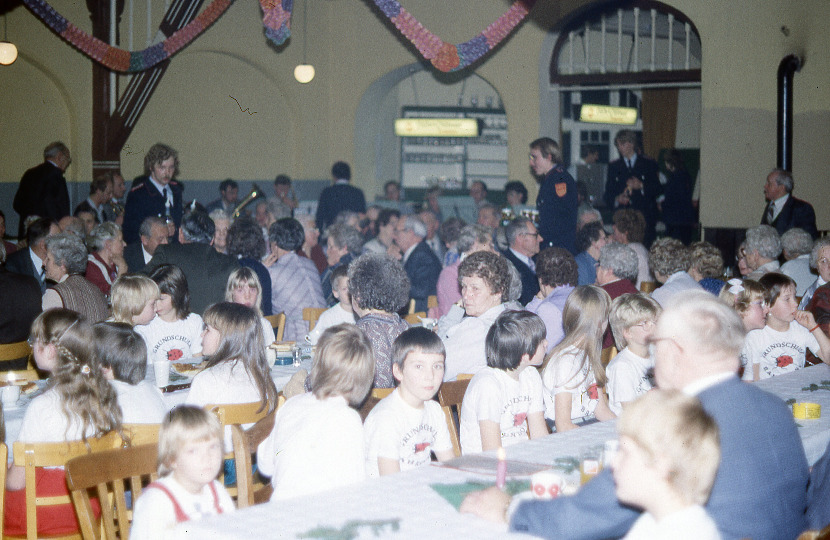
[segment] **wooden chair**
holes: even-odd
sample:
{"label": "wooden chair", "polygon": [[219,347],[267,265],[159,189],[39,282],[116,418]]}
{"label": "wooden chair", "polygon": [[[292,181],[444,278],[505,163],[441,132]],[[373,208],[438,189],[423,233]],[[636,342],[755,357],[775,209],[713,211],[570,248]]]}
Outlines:
{"label": "wooden chair", "polygon": [[361,406],[357,409],[362,421],[364,421],[373,408],[384,398],[390,394],[393,390],[393,388],[382,389],[380,388],[373,388]]}
{"label": "wooden chair", "polygon": [[[252,455],[256,453],[258,447],[269,435],[273,429],[276,414],[276,410],[257,421],[253,426],[246,430],[238,424],[232,425],[233,454],[236,465],[237,487],[237,508],[243,508],[268,501],[273,490],[270,483],[255,482],[253,475]],[[282,395],[280,399],[284,402]]]}
{"label": "wooden chair", "polygon": [[383,399],[388,396],[393,392],[394,388],[373,388],[371,391],[371,396],[379,400]]}
{"label": "wooden chair", "polygon": [[[6,371],[14,374],[16,379],[38,380],[40,377],[32,364],[32,350],[27,341],[22,341],[9,344],[4,344],[0,345],[0,371]],[[27,368],[24,370],[17,370],[13,371],[7,370],[3,370],[3,363],[9,363],[22,358],[28,358]],[[8,376],[3,373],[3,377]]]}
{"label": "wooden chair", "polygon": [[654,281],[643,281],[640,285],[640,291],[644,293],[649,294],[658,288],[659,284]]}
{"label": "wooden chair", "polygon": [[[147,444],[126,448],[121,448],[73,458],[66,463],[66,478],[80,525],[84,540],[99,540],[103,538],[110,540],[127,540],[129,536],[132,512],[127,506],[125,491],[131,491],[131,501],[136,501],[141,494],[143,485],[158,479],[157,468],[158,448],[156,444]],[[110,501],[102,504],[100,524],[93,513],[90,497],[90,490],[94,490],[99,501]]]}
{"label": "wooden chair", "polygon": [[313,330],[320,316],[328,308],[313,308],[309,307],[303,309],[303,319],[309,323],[309,331]]}
{"label": "wooden chair", "polygon": [[159,436],[160,424],[123,424],[122,427],[124,438],[124,447],[128,446],[132,447],[149,444],[157,445]]}
{"label": "wooden chair", "polygon": [[427,315],[426,312],[416,312],[414,313],[408,314],[403,317],[406,322],[411,325],[416,325],[421,324],[423,318],[426,318]]}
{"label": "wooden chair", "polygon": [[427,306],[429,310],[430,309],[438,307],[438,302],[437,295],[429,295],[428,298]]}
{"label": "wooden chair", "polygon": [[456,456],[461,456],[461,451],[459,433],[458,417],[463,399],[470,381],[469,379],[460,379],[456,381],[444,382],[438,392],[438,398],[439,402],[442,407],[450,434],[453,450]]}
{"label": "wooden chair", "polygon": [[[2,466],[0,472],[0,531],[3,531],[4,525],[4,512],[5,508],[4,504],[5,500],[5,485],[7,469],[5,466]],[[0,443],[0,460],[2,460],[2,464],[6,464],[8,460],[8,446],[4,443]]]}
{"label": "wooden chair", "polygon": [[[44,443],[31,443],[15,442],[13,448],[14,464],[25,468],[25,489],[27,529],[26,539],[33,540],[37,539],[37,507],[68,504],[72,502],[69,495],[46,497],[37,496],[35,492],[36,480],[36,468],[63,466],[71,459],[76,457],[118,448],[122,442],[121,438],[116,432],[112,432],[95,439],[89,439],[85,442],[79,441]],[[81,539],[80,533],[59,538],[67,539]]]}
{"label": "wooden chair", "polygon": [[416,300],[413,298],[411,298],[408,305],[407,314],[410,315],[415,313]]}
{"label": "wooden chair", "polygon": [[610,361],[616,356],[618,352],[615,346],[607,347],[601,350],[601,360],[603,367],[607,367]]}
{"label": "wooden chair", "polygon": [[809,530],[804,532],[800,534],[797,540],[830,540],[830,524],[819,531],[817,530]]}
{"label": "wooden chair", "polygon": [[275,315],[265,316],[265,319],[268,320],[271,325],[275,330],[275,339],[277,342],[282,341],[286,322],[286,317],[284,313],[280,313]]}
{"label": "wooden chair", "polygon": [[[268,413],[268,408],[264,407],[260,411],[261,401],[241,404],[208,404],[204,408],[216,415],[223,428],[223,433],[226,426],[231,426],[235,424],[253,424],[265,417]],[[237,494],[237,487],[227,487],[228,492],[235,498]],[[233,451],[224,454],[224,459],[234,459]],[[224,482],[224,474],[220,474],[220,482]]]}

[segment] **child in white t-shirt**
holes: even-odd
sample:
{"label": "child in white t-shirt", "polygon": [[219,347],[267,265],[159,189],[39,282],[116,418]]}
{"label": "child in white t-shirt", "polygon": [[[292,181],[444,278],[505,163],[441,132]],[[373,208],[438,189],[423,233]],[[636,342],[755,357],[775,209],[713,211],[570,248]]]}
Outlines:
{"label": "child in white t-shirt", "polygon": [[627,405],[618,422],[620,446],[612,461],[617,498],[622,503],[645,510],[624,538],[628,540],[674,539],[679,540],[719,540],[720,536],[715,523],[703,507],[711,491],[720,460],[718,425],[704,410],[698,399],[679,392],[655,389]]}
{"label": "child in white t-shirt", "polygon": [[439,404],[433,400],[443,380],[445,353],[443,343],[436,334],[422,327],[415,327],[404,332],[393,342],[392,357],[392,372],[399,386],[372,409],[364,423],[367,473],[370,477],[395,473],[429,464],[433,451],[439,461],[446,461],[454,457],[449,431],[443,412]]}
{"label": "child in white t-shirt", "polygon": [[125,323],[131,326],[147,326],[155,316],[155,304],[160,296],[158,285],[148,277],[141,275],[122,275],[111,286],[110,294],[112,309],[112,322]]}
{"label": "child in white t-shirt", "polygon": [[331,273],[332,294],[339,302],[321,314],[315,326],[306,336],[306,340],[313,345],[316,345],[320,337],[325,330],[330,327],[339,324],[354,324],[356,320],[353,310],[349,291],[348,270],[348,265],[342,265],[335,268]]}
{"label": "child in white t-shirt", "polygon": [[221,468],[223,452],[222,446],[221,427],[215,415],[197,407],[182,405],[170,411],[165,418],[159,433],[159,474],[161,478],[146,487],[136,502],[130,534],[131,538],[137,540],[157,540],[176,536],[184,530],[176,525],[208,516],[227,513],[235,510],[234,503],[225,489],[216,479]]}
{"label": "child in white t-shirt", "polygon": [[770,306],[766,325],[763,329],[750,331],[747,335],[745,349],[747,356],[747,365],[743,375],[744,380],[755,381],[791,372],[804,367],[807,348],[826,363],[830,363],[830,340],[816,322],[812,313],[808,311],[797,311],[796,283],[786,275],[778,273],[771,273],[763,276],[758,282],[770,292]]}
{"label": "child in white t-shirt", "polygon": [[651,298],[641,294],[629,293],[620,296],[611,303],[610,324],[619,353],[611,360],[606,369],[608,379],[607,388],[610,409],[616,414],[620,414],[625,403],[629,402],[653,388],[653,372],[654,362],[648,350],[648,340],[654,331],[656,320],[661,311],[660,305]]}
{"label": "child in white t-shirt", "polygon": [[[757,281],[746,279],[742,280],[736,278],[728,281],[719,294],[719,299],[729,306],[734,308],[741,318],[744,328],[747,332],[763,329],[766,325],[767,316],[769,312],[770,298],[768,290]],[[746,340],[739,356],[740,362],[739,375],[746,380],[754,380],[754,375],[751,364],[747,365],[749,352]]]}
{"label": "child in white t-shirt", "polygon": [[485,341],[487,366],[478,372],[471,380],[464,396],[459,417],[460,429],[460,441],[463,455],[509,446],[531,438],[548,435],[544,419],[544,408],[542,382],[536,367],[540,365],[544,357],[547,345],[545,325],[541,318],[528,311],[505,311],[495,321],[488,332]]}
{"label": "child in white t-shirt", "polygon": [[365,333],[354,325],[341,324],[330,328],[324,332],[318,344],[311,373],[312,392],[290,398],[277,412],[273,431],[257,448],[257,461],[260,474],[270,477],[274,490],[272,500],[285,499],[319,492],[359,482],[365,479],[364,429],[359,414],[354,408],[363,402],[373,382],[375,364],[371,344]]}
{"label": "child in white t-shirt", "polygon": [[259,317],[263,333],[263,339],[266,350],[266,356],[271,366],[276,360],[276,351],[268,346],[276,341],[274,329],[269,321],[263,317],[261,312],[262,288],[260,281],[255,271],[248,267],[241,267],[230,274],[226,288],[225,301],[241,304],[254,310]]}
{"label": "child in white t-shirt", "polygon": [[141,336],[125,323],[102,322],[94,325],[94,332],[97,352],[104,378],[108,380],[118,394],[118,400],[122,413],[122,422],[126,424],[160,424],[167,411],[159,389],[145,380],[147,367],[146,358],[146,346]]}
{"label": "child in white t-shirt", "polygon": [[601,344],[608,320],[610,298],[607,292],[597,286],[589,285],[576,287],[569,296],[563,310],[563,326],[565,337],[549,354],[542,376],[545,392],[545,416],[558,432],[564,432],[588,423],[613,419],[616,415],[609,408],[603,387],[607,381],[601,358]]}
{"label": "child in white t-shirt", "polygon": [[188,287],[185,275],[177,266],[165,264],[157,267],[149,277],[158,284],[160,296],[155,305],[156,316],[147,326],[137,326],[136,329],[143,337],[147,346],[149,363],[161,361],[177,361],[183,358],[189,358],[202,354],[201,334],[203,327],[202,318],[197,314],[190,312]]}

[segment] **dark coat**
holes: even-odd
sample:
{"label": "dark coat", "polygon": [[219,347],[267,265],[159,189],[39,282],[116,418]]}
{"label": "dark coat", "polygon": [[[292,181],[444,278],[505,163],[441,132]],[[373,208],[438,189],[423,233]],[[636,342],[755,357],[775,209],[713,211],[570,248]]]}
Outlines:
{"label": "dark coat", "polygon": [[[124,220],[122,228],[124,241],[128,244],[140,242],[139,233],[139,228],[144,219],[150,216],[166,217],[165,198],[152,183],[147,175],[135,179],[126,201]],[[171,216],[177,228],[180,226],[183,213],[183,192],[184,186],[176,180],[171,180],[168,186],[171,190],[173,195],[173,206],[171,210]]]}
{"label": "dark coat", "polygon": [[817,238],[818,234],[815,217],[815,213],[811,204],[805,201],[795,198],[790,194],[781,211],[772,223],[768,222],[766,208],[762,216],[761,224],[771,225],[778,231],[779,235],[793,228],[801,228],[811,235],[813,239]]}
{"label": "dark coat", "polygon": [[42,295],[38,280],[30,276],[10,272],[0,266],[0,343],[4,344],[13,343],[26,340],[29,336],[32,322],[41,311]]}
{"label": "dark coat", "polygon": [[127,245],[124,249],[123,255],[128,267],[128,273],[135,273],[142,272],[145,266],[142,243],[138,242],[133,244]]}
{"label": "dark coat", "polygon": [[40,284],[41,295],[46,291],[47,283],[39,278],[41,269],[35,269],[30,255],[29,248],[19,250],[7,256],[5,268],[8,272],[29,276],[34,278]]}
{"label": "dark coat", "polygon": [[655,238],[655,228],[658,217],[658,213],[656,201],[663,190],[659,180],[659,169],[656,161],[642,155],[638,155],[633,167],[629,170],[624,160],[620,158],[610,163],[608,167],[607,180],[604,198],[609,208],[614,208],[616,197],[625,191],[628,179],[633,176],[639,178],[643,184],[643,189],[635,191],[631,194],[629,206],[624,207],[639,210],[644,215],[646,223],[646,229],[643,243],[647,248]]}
{"label": "dark coat", "polygon": [[70,214],[70,201],[66,181],[60,168],[47,161],[26,171],[22,177],[13,202],[13,208],[20,216],[18,235],[19,239],[25,237],[24,220],[31,215],[51,218],[56,221]]}
{"label": "dark coat", "polygon": [[344,210],[349,210],[361,213],[366,211],[366,206],[364,194],[360,189],[348,184],[333,184],[325,188],[321,194],[318,204],[316,216],[316,224],[321,233],[324,232],[326,227],[333,223],[338,213]]}
{"label": "dark coat", "polygon": [[437,294],[437,281],[442,269],[442,264],[434,253],[425,242],[421,241],[412,252],[404,265],[404,269],[409,277],[411,282],[410,295],[416,302],[414,311],[427,311],[428,296]]}
{"label": "dark coat", "polygon": [[509,249],[501,253],[505,258],[512,263],[519,273],[522,284],[522,293],[519,299],[519,303],[523,305],[527,305],[539,291],[539,286],[537,277],[534,271],[517,257]]}

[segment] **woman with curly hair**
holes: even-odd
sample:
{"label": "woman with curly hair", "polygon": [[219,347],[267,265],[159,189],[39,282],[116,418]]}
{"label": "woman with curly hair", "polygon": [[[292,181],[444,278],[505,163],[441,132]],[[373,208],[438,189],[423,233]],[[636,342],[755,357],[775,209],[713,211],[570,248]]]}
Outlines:
{"label": "woman with curly hair", "polygon": [[348,272],[349,290],[351,295],[354,312],[357,318],[356,325],[364,331],[370,340],[375,359],[374,388],[392,388],[396,385],[392,372],[392,345],[395,339],[410,326],[396,313],[404,307],[409,299],[410,281],[401,263],[385,254],[365,253],[350,263]]}
{"label": "woman with curly hair", "polygon": [[461,291],[461,301],[466,315],[461,321],[445,330],[439,330],[439,336],[444,342],[446,350],[445,375],[443,380],[450,381],[455,380],[460,373],[475,373],[486,366],[485,339],[488,331],[499,315],[506,310],[504,303],[508,297],[511,280],[511,275],[508,268],[509,262],[501,255],[487,251],[478,251],[471,254],[462,261],[458,269],[458,278]]}
{"label": "woman with curly hair", "polygon": [[547,348],[546,352],[550,352],[562,339],[564,335],[562,328],[562,312],[568,297],[577,285],[578,279],[578,265],[574,257],[568,250],[561,248],[546,248],[537,255],[536,272],[540,287],[540,291],[527,305],[526,309],[531,312],[536,313],[544,322],[547,332]]}
{"label": "woman with curly hair", "polygon": [[[104,377],[96,355],[93,331],[89,323],[77,313],[66,309],[58,308],[46,311],[37,317],[32,326],[31,339],[34,358],[38,368],[50,374],[45,391],[31,401],[25,413],[17,441],[26,443],[57,442],[83,440],[121,429],[122,413],[118,404],[116,392]],[[26,535],[25,469],[14,464],[9,470],[6,481],[5,535]],[[72,504],[50,507],[38,512],[38,535],[64,535],[79,531]],[[37,496],[68,495],[63,468],[38,468],[36,472]]]}

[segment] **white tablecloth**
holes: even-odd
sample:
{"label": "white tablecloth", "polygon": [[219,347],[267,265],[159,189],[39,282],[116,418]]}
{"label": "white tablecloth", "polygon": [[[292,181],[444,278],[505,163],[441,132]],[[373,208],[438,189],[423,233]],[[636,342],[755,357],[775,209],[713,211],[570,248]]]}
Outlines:
{"label": "white tablecloth", "polygon": [[[6,430],[6,442],[10,449],[13,443],[17,441],[26,407],[33,396],[21,396],[15,408],[4,408],[4,418]],[[292,365],[273,366],[270,373],[279,392],[283,388],[298,369]],[[163,399],[168,410],[185,402],[187,395],[187,389],[163,394]],[[147,380],[153,384],[154,376],[151,364],[147,371]],[[311,371],[311,360],[307,359],[302,362],[302,368]],[[8,458],[11,458],[11,450]]]}

